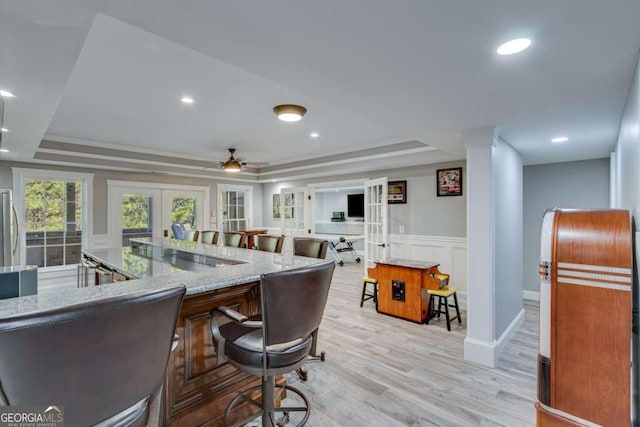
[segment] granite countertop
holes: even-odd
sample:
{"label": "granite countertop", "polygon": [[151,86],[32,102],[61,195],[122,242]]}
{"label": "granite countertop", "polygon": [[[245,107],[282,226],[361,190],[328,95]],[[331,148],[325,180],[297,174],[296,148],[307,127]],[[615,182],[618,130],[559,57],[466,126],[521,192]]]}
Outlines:
{"label": "granite countertop", "polygon": [[431,261],[426,261],[414,260],[399,258],[390,258],[392,259],[380,260],[376,261],[377,264],[382,264],[403,267],[419,269],[429,269],[435,267],[439,265],[439,263]]}
{"label": "granite countertop", "polygon": [[[153,262],[153,275],[138,279],[77,289],[65,289],[52,293],[0,300],[0,318],[12,317],[27,313],[83,303],[99,299],[116,297],[146,291],[152,289],[161,289],[181,284],[187,288],[187,297],[223,288],[259,281],[260,275],[264,273],[334,261],[295,256],[290,253],[278,254],[253,250],[216,246],[186,241],[177,241],[166,237],[156,239],[137,239],[155,246],[175,248],[188,253],[207,256],[238,263],[214,267],[203,265],[191,265],[190,269],[186,267],[188,263],[181,262],[178,266],[159,260],[150,260],[144,257],[136,256],[136,262]],[[127,268],[125,258],[130,257],[131,248],[120,248],[85,250],[86,254],[124,273]]]}

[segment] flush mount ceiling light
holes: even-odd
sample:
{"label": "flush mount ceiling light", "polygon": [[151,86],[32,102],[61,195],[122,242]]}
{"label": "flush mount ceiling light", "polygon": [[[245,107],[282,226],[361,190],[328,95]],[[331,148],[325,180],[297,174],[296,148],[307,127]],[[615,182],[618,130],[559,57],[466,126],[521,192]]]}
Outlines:
{"label": "flush mount ceiling light", "polygon": [[17,97],[14,94],[8,91],[4,90],[0,90],[0,96],[4,97],[5,98],[12,98]]}
{"label": "flush mount ceiling light", "polygon": [[2,129],[1,127],[1,132],[9,132],[9,129],[3,127]]}
{"label": "flush mount ceiling light", "polygon": [[315,132],[312,132],[310,135],[311,138],[317,138],[319,137],[319,133]]}
{"label": "flush mount ceiling light", "polygon": [[289,104],[274,106],[273,110],[278,119],[284,121],[288,122],[292,122],[299,121],[304,115],[308,111],[305,107],[297,105]]}
{"label": "flush mount ceiling light", "polygon": [[521,52],[526,49],[531,45],[531,40],[527,38],[522,38],[513,40],[507,42],[498,47],[497,52],[500,55],[510,55],[515,54]]}
{"label": "flush mount ceiling light", "polygon": [[181,98],[181,101],[186,104],[190,104],[194,103],[194,99],[193,98],[188,96],[185,96]]}
{"label": "flush mount ceiling light", "polygon": [[569,140],[569,138],[565,136],[560,136],[562,137],[556,137],[552,139],[551,140],[552,143],[560,143],[565,142]]}

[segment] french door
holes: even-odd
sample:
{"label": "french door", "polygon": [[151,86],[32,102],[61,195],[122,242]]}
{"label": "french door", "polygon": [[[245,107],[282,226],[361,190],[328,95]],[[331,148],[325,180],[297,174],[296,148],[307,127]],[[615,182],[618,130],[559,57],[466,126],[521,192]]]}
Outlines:
{"label": "french door", "polygon": [[208,207],[208,187],[188,187],[118,181],[108,181],[109,204],[108,209],[109,223],[108,238],[110,247],[128,246],[130,238],[143,237],[154,237],[171,236],[171,224],[179,224],[186,229],[203,230],[208,228],[208,222],[205,214]]}
{"label": "french door", "polygon": [[313,236],[314,232],[314,225],[312,219],[312,203],[314,194],[314,189],[309,187],[297,187],[295,188],[282,188],[280,194],[280,204],[281,234],[285,236],[283,250],[289,252],[293,252],[293,237],[306,236]]}
{"label": "french door", "polygon": [[368,275],[367,269],[375,267],[377,260],[382,260],[387,259],[389,251],[388,236],[388,204],[387,200],[388,188],[387,177],[370,180],[364,182],[365,193],[365,226],[364,233],[365,237],[364,276]]}
{"label": "french door", "polygon": [[162,228],[161,213],[161,201],[162,195],[161,190],[152,189],[130,188],[118,188],[113,195],[112,202],[116,207],[112,220],[114,233],[110,237],[111,247],[124,246],[129,246],[129,242],[131,238],[149,237],[158,237]]}

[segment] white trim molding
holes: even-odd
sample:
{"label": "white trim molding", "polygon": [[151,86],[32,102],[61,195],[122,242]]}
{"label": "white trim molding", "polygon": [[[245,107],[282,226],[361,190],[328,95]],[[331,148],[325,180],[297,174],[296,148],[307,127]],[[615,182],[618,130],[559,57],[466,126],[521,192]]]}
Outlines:
{"label": "white trim molding", "polygon": [[509,325],[497,340],[490,341],[483,341],[466,336],[464,343],[464,354],[465,360],[480,364],[494,369],[498,364],[499,357],[507,344],[521,325],[524,319],[524,308],[522,308]]}
{"label": "white trim molding", "polygon": [[537,291],[535,291],[523,290],[523,299],[527,300],[538,301],[540,300],[540,293]]}

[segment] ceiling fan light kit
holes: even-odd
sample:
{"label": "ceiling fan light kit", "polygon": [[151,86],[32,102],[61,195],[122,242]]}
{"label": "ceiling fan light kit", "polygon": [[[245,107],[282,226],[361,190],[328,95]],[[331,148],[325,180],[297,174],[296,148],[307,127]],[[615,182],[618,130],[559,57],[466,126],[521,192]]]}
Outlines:
{"label": "ceiling fan light kit", "polygon": [[284,104],[282,105],[278,105],[273,108],[274,113],[278,119],[283,121],[292,122],[299,121],[304,115],[308,110],[304,107],[299,105],[289,104]]}
{"label": "ceiling fan light kit", "polygon": [[234,158],[234,154],[236,150],[235,148],[229,148],[230,156],[230,158],[225,162],[220,162],[221,166],[225,171],[230,172],[240,172],[242,168],[242,163],[237,160]]}

